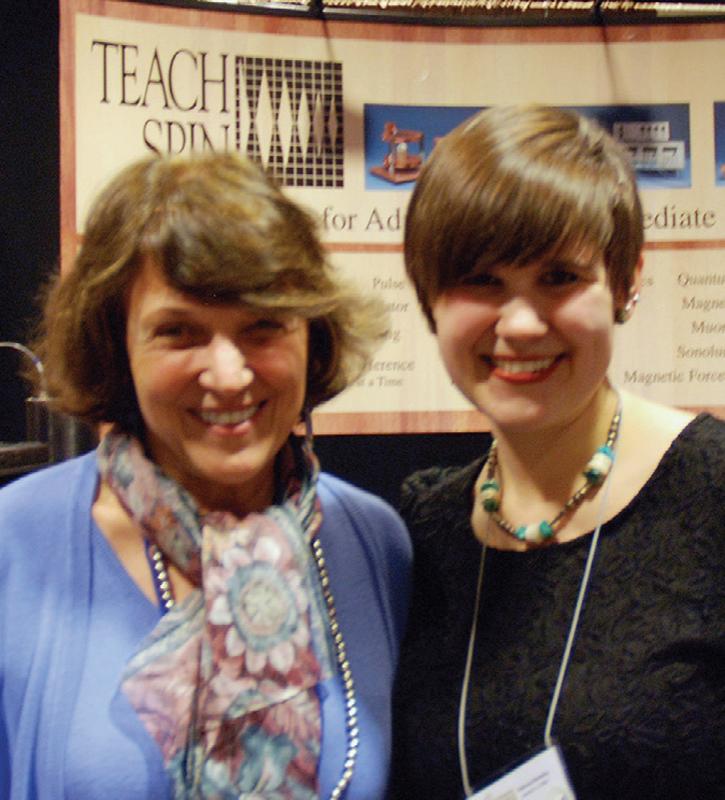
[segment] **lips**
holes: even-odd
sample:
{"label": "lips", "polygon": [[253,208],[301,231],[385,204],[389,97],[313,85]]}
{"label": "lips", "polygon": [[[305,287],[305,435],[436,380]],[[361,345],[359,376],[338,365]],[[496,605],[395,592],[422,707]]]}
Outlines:
{"label": "lips", "polygon": [[253,417],[262,405],[255,405],[237,410],[227,410],[223,411],[215,410],[203,409],[198,412],[198,415],[203,422],[210,425],[227,426],[233,426],[241,424],[247,421]]}
{"label": "lips", "polygon": [[537,357],[495,357],[491,356],[484,359],[492,369],[492,374],[500,379],[513,383],[533,383],[545,380],[555,370],[563,356]]}

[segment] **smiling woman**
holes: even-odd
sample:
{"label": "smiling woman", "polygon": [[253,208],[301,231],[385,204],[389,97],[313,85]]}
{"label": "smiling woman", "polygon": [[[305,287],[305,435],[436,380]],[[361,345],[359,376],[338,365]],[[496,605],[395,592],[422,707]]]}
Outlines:
{"label": "smiling woman", "polygon": [[410,548],[401,520],[384,502],[320,471],[312,446],[310,411],[356,379],[387,332],[382,308],[342,283],[328,262],[310,216],[289,200],[258,167],[231,154],[188,159],[149,158],[127,167],[102,191],[89,214],[82,248],[69,275],[50,284],[37,349],[44,361],[47,385],[60,409],[107,428],[97,451],[18,481],[0,492],[0,795],[26,800],[49,797],[282,797],[365,799],[384,796],[389,763],[390,695],[407,595]]}
{"label": "smiling woman", "polygon": [[[492,267],[463,280],[461,285],[442,293],[432,304],[432,316],[444,364],[457,386],[474,405],[485,410],[495,428],[510,425],[516,430],[554,425],[576,413],[590,402],[597,386],[605,379],[612,353],[614,302],[606,268],[601,258],[592,260],[584,255],[568,259],[543,257],[517,269],[507,265]],[[555,402],[560,396],[566,396],[567,404]]]}
{"label": "smiling woman", "polygon": [[607,378],[616,328],[633,314],[641,284],[643,221],[634,175],[626,153],[596,124],[567,110],[537,106],[491,108],[471,118],[437,143],[416,184],[406,218],[405,264],[453,382],[490,423],[493,439],[489,449],[467,467],[417,471],[404,482],[401,507],[416,549],[411,612],[397,683],[392,796],[396,799],[518,796],[524,783],[527,798],[654,800],[720,796],[725,785],[724,734],[725,611],[722,578],[724,551],[725,424],[704,413],[696,418],[620,391]]}
{"label": "smiling woman", "polygon": [[146,258],[128,296],[126,344],[138,404],[145,426],[146,448],[157,464],[193,493],[198,502],[210,508],[221,508],[241,514],[262,510],[274,501],[274,458],[303,414],[307,374],[308,322],[300,317],[277,317],[271,312],[260,313],[241,306],[202,304],[169,287],[152,259]]}

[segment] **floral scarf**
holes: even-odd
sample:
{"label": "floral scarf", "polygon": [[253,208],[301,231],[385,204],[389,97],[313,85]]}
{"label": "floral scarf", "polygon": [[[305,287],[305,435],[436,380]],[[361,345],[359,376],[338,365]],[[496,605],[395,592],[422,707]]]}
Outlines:
{"label": "floral scarf", "polygon": [[164,616],[127,665],[121,687],[160,750],[173,782],[174,798],[272,798],[304,800],[318,797],[317,780],[321,738],[321,709],[316,686],[333,674],[334,662],[318,575],[309,545],[322,519],[316,496],[317,462],[310,448],[292,437],[280,457],[281,486],[286,489],[282,503],[240,519],[228,512],[200,513],[192,496],[147,459],[138,440],[114,432],[105,437],[97,451],[101,475],[148,538],[198,588]]}

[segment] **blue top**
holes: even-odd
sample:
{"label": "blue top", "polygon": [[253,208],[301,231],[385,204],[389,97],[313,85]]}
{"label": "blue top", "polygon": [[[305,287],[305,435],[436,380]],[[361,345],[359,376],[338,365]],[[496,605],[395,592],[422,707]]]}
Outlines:
{"label": "blue top", "polygon": [[[91,453],[19,479],[0,492],[0,798],[14,800],[92,799],[122,796],[124,800],[172,797],[159,750],[118,688],[125,663],[158,621],[159,611],[130,578],[90,515],[98,481],[95,454]],[[370,800],[384,796],[389,764],[391,689],[408,598],[410,547],[405,529],[394,511],[381,500],[323,472],[318,485],[324,516],[320,532],[335,602],[354,677],[359,709],[360,747],[354,776],[346,800]],[[321,685],[323,734],[320,776],[321,797],[327,798],[341,775],[346,745],[344,704],[338,676]]]}

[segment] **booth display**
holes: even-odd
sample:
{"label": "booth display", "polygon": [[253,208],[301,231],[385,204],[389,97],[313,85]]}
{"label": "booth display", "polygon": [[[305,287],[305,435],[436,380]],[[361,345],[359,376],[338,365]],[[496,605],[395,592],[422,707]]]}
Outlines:
{"label": "booth display", "polygon": [[440,137],[485,106],[532,101],[572,108],[596,119],[630,151],[644,200],[646,233],[645,276],[638,318],[622,332],[611,374],[615,384],[667,404],[725,414],[725,278],[722,255],[725,244],[725,99],[719,77],[725,67],[725,23],[511,27],[399,24],[295,15],[268,15],[100,0],[61,0],[62,262],[67,269],[83,230],[84,214],[97,188],[122,165],[148,152],[188,154],[213,149],[236,149],[264,165],[294,197],[316,213],[335,264],[368,291],[381,295],[390,313],[390,333],[367,374],[356,385],[315,413],[318,433],[407,433],[481,430],[481,422],[443,373],[436,346],[403,271],[402,244],[407,204],[419,170]]}

